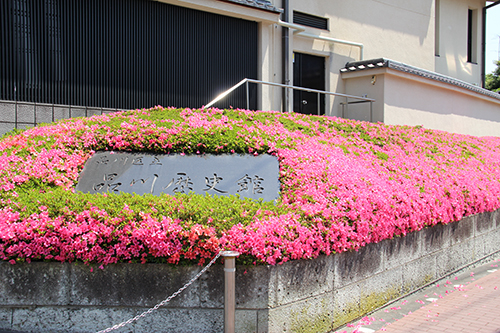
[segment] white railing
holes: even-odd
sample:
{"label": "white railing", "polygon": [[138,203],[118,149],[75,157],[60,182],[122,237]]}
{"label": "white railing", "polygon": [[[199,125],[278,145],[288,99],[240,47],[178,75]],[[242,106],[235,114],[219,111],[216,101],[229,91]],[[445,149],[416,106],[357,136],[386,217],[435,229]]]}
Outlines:
{"label": "white railing", "polygon": [[[245,78],[235,85],[221,94],[201,108],[205,109],[213,106],[219,101],[241,86],[245,84],[246,94],[246,106],[248,110],[250,107],[249,87],[248,84],[251,83],[274,86],[290,89],[304,91],[313,93],[317,93],[317,114],[320,115],[320,105],[321,107],[320,98],[321,94],[334,96],[346,98],[346,103],[341,103],[342,107],[342,117],[344,117],[344,106],[347,110],[349,104],[370,103],[370,121],[372,121],[373,105],[374,99],[370,98],[344,94],[308,88],[295,86],[276,83],[252,79]],[[349,103],[349,99],[354,99],[357,100]]]}

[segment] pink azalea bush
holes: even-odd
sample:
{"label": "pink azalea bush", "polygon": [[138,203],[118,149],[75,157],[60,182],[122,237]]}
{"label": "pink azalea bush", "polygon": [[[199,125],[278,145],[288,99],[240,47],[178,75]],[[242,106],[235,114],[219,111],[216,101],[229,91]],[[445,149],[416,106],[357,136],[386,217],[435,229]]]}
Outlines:
{"label": "pink azalea bush", "polygon": [[[3,137],[0,143],[0,258],[11,262],[39,260],[78,261],[103,265],[119,262],[163,262],[170,263],[195,262],[201,264],[222,249],[239,250],[242,262],[276,264],[295,259],[303,259],[358,249],[367,244],[399,236],[441,223],[446,224],[474,214],[500,208],[500,137],[481,138],[428,130],[419,127],[391,126],[333,118],[274,112],[256,112],[244,110],[193,110],[156,107],[148,110],[138,110],[64,121]],[[229,197],[186,195],[139,196],[126,194],[84,194],[75,192],[78,175],[87,160],[98,150],[146,151],[159,153],[208,154],[235,153],[270,154],[278,156],[280,167],[281,196],[276,204]]]}

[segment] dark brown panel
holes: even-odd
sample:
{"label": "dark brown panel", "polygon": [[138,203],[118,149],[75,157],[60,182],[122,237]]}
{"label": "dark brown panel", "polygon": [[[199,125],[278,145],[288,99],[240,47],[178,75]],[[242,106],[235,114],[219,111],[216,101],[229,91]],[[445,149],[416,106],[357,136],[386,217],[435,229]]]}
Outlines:
{"label": "dark brown panel", "polygon": [[[245,78],[257,78],[257,23],[151,1],[131,0],[5,0],[0,2],[0,99],[113,108],[133,109],[157,105],[181,107],[201,107],[221,92]],[[242,107],[246,105],[245,90],[241,88],[228,98],[225,106]],[[256,89],[252,87],[252,109],[256,104]]]}

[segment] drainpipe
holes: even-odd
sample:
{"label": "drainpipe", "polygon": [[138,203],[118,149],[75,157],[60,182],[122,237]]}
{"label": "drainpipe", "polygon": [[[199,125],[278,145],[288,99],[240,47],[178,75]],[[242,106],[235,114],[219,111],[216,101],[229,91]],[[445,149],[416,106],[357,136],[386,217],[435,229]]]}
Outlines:
{"label": "drainpipe", "polygon": [[486,61],[486,22],[487,8],[483,6],[482,15],[482,32],[481,53],[481,64],[482,62],[481,71],[481,88],[485,88]]}
{"label": "drainpipe", "polygon": [[500,4],[500,0],[499,0],[487,6],[483,7],[482,18],[482,47],[481,54],[482,58],[481,75],[481,83],[483,88],[485,87],[486,69],[486,29],[487,9],[488,9],[495,6]]}
{"label": "drainpipe", "polygon": [[316,39],[332,43],[336,43],[348,45],[358,47],[360,48],[360,61],[364,59],[364,44],[360,43],[349,41],[338,39],[336,38],[326,37],[305,32],[305,28],[303,26],[291,23],[285,22],[279,20],[278,24],[283,27],[290,28],[296,30],[292,33],[295,35],[304,37],[309,38]]}
{"label": "drainpipe", "polygon": [[[290,85],[289,60],[289,28],[285,26],[282,26],[282,55],[283,59],[282,63],[283,81],[282,83],[286,85]],[[283,112],[290,112],[289,104],[290,98],[290,89],[286,88],[283,88]],[[283,14],[283,22],[289,22],[289,0],[282,0]]]}

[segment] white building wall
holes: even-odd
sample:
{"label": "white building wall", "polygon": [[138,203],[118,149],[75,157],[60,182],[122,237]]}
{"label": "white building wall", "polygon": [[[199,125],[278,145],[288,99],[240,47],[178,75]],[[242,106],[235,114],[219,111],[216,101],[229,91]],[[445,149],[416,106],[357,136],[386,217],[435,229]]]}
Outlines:
{"label": "white building wall", "polygon": [[[382,1],[368,0],[335,1],[327,0],[307,1],[299,0],[290,0],[290,18],[293,18],[293,10],[327,18],[329,22],[329,31],[306,27],[306,32],[312,34],[355,42],[363,44],[363,59],[370,59],[383,57],[392,59],[425,69],[434,70],[435,63],[434,56],[434,0],[422,0],[418,1],[404,0],[386,0]],[[345,84],[340,78],[339,69],[348,62],[361,60],[361,53],[358,47],[323,41],[295,35],[291,43],[291,52],[301,52],[325,57],[326,65],[326,89],[335,92],[344,93],[346,89]],[[345,100],[338,98],[329,98],[326,114],[332,116],[341,116],[341,110],[340,103]],[[274,0],[274,6],[281,6],[281,0]]]}
{"label": "white building wall", "polygon": [[[268,22],[261,22],[259,25],[260,36],[259,41],[260,48],[259,52],[259,76],[257,79],[268,82],[277,83],[282,83],[282,50],[281,46],[282,40],[282,35],[281,28],[276,24]],[[278,87],[263,85],[258,85],[260,100],[259,98],[258,109],[263,110],[273,110],[278,111],[282,110],[282,89]]]}
{"label": "white building wall", "polygon": [[[380,121],[389,125],[408,125],[413,126],[420,125],[425,128],[441,130],[449,132],[479,136],[500,136],[500,99],[481,94],[455,85],[388,68],[380,68],[343,74],[348,94],[367,94],[376,99],[373,109],[373,121]],[[350,106],[346,118],[361,120],[367,120],[368,110],[365,105]]]}
{"label": "white building wall", "polygon": [[354,104],[344,107],[343,118],[375,122],[384,122],[384,111],[385,103],[384,99],[385,79],[385,69],[376,69],[369,72],[362,71],[347,74],[343,74],[346,90],[349,95],[360,96],[368,96],[375,99],[372,105],[371,115],[370,113],[370,103]]}
{"label": "white building wall", "polygon": [[[472,84],[481,85],[481,47],[482,37],[481,35],[482,9],[485,5],[485,1],[477,0],[439,0],[438,3],[440,5],[439,26],[437,33],[439,37],[439,45],[435,59],[435,71],[439,73],[463,80]],[[475,62],[467,62],[468,10],[470,9],[474,10],[476,24],[474,28],[475,50]]]}

